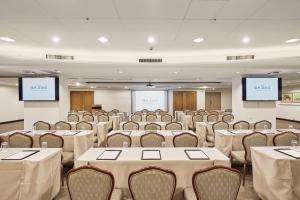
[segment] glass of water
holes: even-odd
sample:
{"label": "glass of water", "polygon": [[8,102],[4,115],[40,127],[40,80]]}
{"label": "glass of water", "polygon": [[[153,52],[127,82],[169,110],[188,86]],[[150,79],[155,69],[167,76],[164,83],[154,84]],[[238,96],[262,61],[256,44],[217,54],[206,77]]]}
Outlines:
{"label": "glass of water", "polygon": [[42,142],[41,144],[41,148],[44,148],[42,149],[47,148],[47,142]]}
{"label": "glass of water", "polygon": [[6,142],[2,142],[1,145],[1,150],[4,152],[6,152],[8,147],[8,143]]}
{"label": "glass of water", "polygon": [[124,141],[123,144],[123,148],[128,148],[129,146],[128,142],[126,141]]}
{"label": "glass of water", "polygon": [[290,124],[288,127],[288,129],[293,129],[293,125]]}

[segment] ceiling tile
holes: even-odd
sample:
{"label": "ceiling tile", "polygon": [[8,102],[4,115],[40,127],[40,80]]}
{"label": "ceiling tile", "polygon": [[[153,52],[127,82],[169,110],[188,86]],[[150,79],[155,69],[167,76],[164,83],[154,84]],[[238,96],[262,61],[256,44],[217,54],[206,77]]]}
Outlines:
{"label": "ceiling tile", "polygon": [[228,2],[223,0],[217,1],[205,1],[195,0],[197,1],[192,1],[191,6],[190,4],[189,10],[187,14],[186,18],[191,19],[214,19],[218,13],[218,11]]}

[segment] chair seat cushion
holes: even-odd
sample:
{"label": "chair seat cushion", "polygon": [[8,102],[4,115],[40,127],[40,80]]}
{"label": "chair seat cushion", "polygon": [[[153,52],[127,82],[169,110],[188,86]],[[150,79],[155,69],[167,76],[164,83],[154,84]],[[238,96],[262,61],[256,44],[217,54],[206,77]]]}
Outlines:
{"label": "chair seat cushion", "polygon": [[114,189],[112,193],[111,200],[121,200],[122,198],[122,190],[120,189]]}
{"label": "chair seat cushion", "polygon": [[74,162],[74,153],[72,152],[63,152],[62,155],[63,157],[62,164],[66,164],[72,162]]}
{"label": "chair seat cushion", "polygon": [[245,154],[245,151],[233,151],[231,152],[231,156],[235,162],[236,161],[243,163],[245,162],[245,156],[244,158]]}
{"label": "chair seat cushion", "polygon": [[197,198],[193,189],[194,188],[189,187],[185,189],[184,190],[184,199],[187,200],[197,200]]}

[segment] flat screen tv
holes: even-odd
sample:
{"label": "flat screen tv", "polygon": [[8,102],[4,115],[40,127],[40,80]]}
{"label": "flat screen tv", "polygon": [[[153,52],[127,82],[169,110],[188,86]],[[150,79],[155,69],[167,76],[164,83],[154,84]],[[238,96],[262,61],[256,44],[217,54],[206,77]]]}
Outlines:
{"label": "flat screen tv", "polygon": [[23,78],[19,78],[19,100],[22,101],[58,101],[59,99],[59,78],[57,77],[38,77],[21,77]]}
{"label": "flat screen tv", "polygon": [[243,78],[242,80],[243,100],[246,101],[277,101],[281,100],[282,96],[282,79],[280,78]]}

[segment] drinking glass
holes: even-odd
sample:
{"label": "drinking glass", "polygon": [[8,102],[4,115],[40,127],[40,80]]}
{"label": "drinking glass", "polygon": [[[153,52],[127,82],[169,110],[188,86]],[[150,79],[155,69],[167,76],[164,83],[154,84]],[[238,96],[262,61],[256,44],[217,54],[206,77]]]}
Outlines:
{"label": "drinking glass", "polygon": [[47,148],[47,142],[42,142],[41,144],[41,148],[44,148],[42,149]]}
{"label": "drinking glass", "polygon": [[290,124],[288,127],[289,129],[293,129],[293,125]]}
{"label": "drinking glass", "polygon": [[6,152],[8,147],[8,143],[6,142],[2,142],[1,145],[1,150],[2,152]]}

